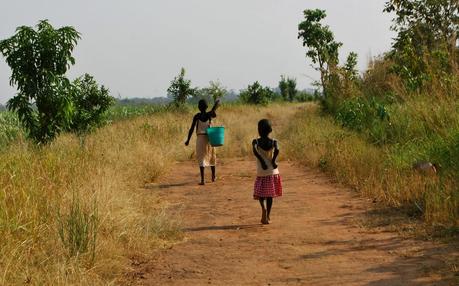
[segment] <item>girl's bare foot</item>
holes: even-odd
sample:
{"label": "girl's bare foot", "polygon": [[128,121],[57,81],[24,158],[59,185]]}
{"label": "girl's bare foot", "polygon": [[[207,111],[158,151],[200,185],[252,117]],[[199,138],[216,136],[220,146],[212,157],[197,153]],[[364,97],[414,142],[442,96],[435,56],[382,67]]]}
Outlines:
{"label": "girl's bare foot", "polygon": [[212,182],[215,182],[216,180],[216,176],[212,176]]}
{"label": "girl's bare foot", "polygon": [[266,210],[262,210],[262,216],[261,223],[264,224],[269,224],[269,222],[267,218],[267,212]]}
{"label": "girl's bare foot", "polygon": [[199,185],[205,185],[205,182],[200,182]]}

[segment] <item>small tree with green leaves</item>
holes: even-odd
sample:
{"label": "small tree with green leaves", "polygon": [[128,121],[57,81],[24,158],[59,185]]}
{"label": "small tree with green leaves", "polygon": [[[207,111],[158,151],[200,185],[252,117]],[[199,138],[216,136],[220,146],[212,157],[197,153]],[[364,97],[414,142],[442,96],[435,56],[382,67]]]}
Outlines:
{"label": "small tree with green leaves", "polygon": [[222,86],[222,84],[218,81],[210,81],[208,87],[201,88],[197,88],[192,96],[191,100],[190,101],[194,103],[197,103],[200,99],[204,99],[208,102],[215,101],[222,98],[223,97],[227,94],[227,92],[226,88]]}
{"label": "small tree with green leaves", "polygon": [[240,98],[243,102],[251,104],[264,105],[268,104],[275,96],[274,92],[270,89],[266,87],[262,87],[257,80],[256,82],[251,85],[249,85],[247,89],[241,91],[240,96]]}
{"label": "small tree with green leaves", "polygon": [[292,78],[286,77],[282,75],[279,84],[279,89],[282,97],[285,101],[289,101],[292,102],[295,98],[298,92],[296,88],[296,79]]}
{"label": "small tree with green leaves", "polygon": [[346,79],[350,81],[356,81],[358,78],[359,77],[357,67],[357,57],[358,57],[357,53],[353,52],[350,52],[347,58],[344,66],[343,69],[345,73]]}
{"label": "small tree with green leaves", "polygon": [[71,85],[65,74],[69,67],[75,63],[72,52],[80,36],[78,32],[72,27],[63,27],[56,30],[48,21],[44,20],[39,22],[36,28],[24,26],[17,28],[15,35],[7,39],[0,41],[0,50],[12,71],[9,84],[18,88],[18,94],[7,102],[8,109],[17,113],[22,124],[27,130],[30,137],[39,143],[46,143],[52,140],[62,131],[68,128],[72,118],[73,110],[72,102],[69,96]]}
{"label": "small tree with green leaves", "polygon": [[291,103],[295,98],[296,97],[298,90],[297,92],[296,85],[296,79],[292,78],[288,78],[287,81],[288,95],[288,99]]}
{"label": "small tree with green leaves", "polygon": [[288,86],[286,77],[283,75],[281,75],[281,80],[279,81],[279,85],[278,85],[280,92],[281,95],[284,100],[288,100]]}
{"label": "small tree with green leaves", "polygon": [[197,88],[190,98],[188,100],[189,103],[196,104],[202,99],[206,100],[207,102],[211,102],[213,99],[212,95],[207,87],[205,88]]}
{"label": "small tree with green leaves", "polygon": [[304,13],[305,20],[299,24],[298,29],[299,31],[298,38],[303,40],[303,46],[307,46],[308,50],[306,54],[316,66],[312,66],[320,72],[320,80],[323,91],[324,97],[327,97],[328,90],[327,89],[329,80],[334,68],[338,65],[338,57],[339,47],[343,44],[335,41],[333,33],[327,25],[324,25],[320,22],[326,17],[326,13],[324,10],[316,9],[314,10],[305,10]]}
{"label": "small tree with green leaves", "polygon": [[185,73],[186,73],[184,68],[181,68],[181,70],[180,74],[176,77],[174,79],[171,83],[170,87],[167,89],[168,95],[172,97],[176,106],[179,106],[185,104],[188,97],[189,97],[196,93],[197,89],[191,87],[191,81],[186,79],[185,78]]}
{"label": "small tree with green leaves", "polygon": [[73,81],[73,87],[71,95],[73,105],[75,109],[70,126],[70,131],[76,133],[83,141],[87,133],[88,133],[103,123],[103,117],[106,112],[114,102],[114,98],[109,95],[109,91],[103,86],[99,86],[92,76],[86,74]]}
{"label": "small tree with green leaves", "polygon": [[209,93],[212,97],[214,101],[214,102],[219,99],[220,99],[226,95],[227,91],[227,89],[218,81],[210,81],[209,83],[209,87],[207,88]]}

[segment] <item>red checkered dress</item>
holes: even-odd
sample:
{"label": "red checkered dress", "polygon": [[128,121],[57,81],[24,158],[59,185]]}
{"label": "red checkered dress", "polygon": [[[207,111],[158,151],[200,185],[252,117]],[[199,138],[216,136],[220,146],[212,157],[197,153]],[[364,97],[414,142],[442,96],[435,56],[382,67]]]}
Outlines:
{"label": "red checkered dress", "polygon": [[257,151],[262,158],[266,162],[267,169],[263,171],[260,161],[256,158],[257,164],[257,176],[256,180],[254,184],[254,190],[253,195],[254,199],[265,198],[272,197],[270,198],[278,197],[282,196],[283,192],[281,178],[278,168],[273,168],[272,164],[273,152],[273,147],[269,150],[264,150],[258,147],[258,144],[256,145]]}
{"label": "red checkered dress", "polygon": [[254,199],[273,197],[271,198],[282,196],[283,192],[282,188],[281,177],[278,173],[277,175],[273,175],[260,177],[257,177],[254,186],[254,191],[253,195]]}

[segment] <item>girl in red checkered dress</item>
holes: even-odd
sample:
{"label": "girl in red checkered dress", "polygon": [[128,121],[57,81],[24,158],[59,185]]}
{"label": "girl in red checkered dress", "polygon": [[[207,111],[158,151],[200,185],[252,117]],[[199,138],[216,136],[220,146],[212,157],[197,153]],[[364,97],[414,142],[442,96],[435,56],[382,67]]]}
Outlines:
{"label": "girl in red checkered dress", "polygon": [[274,197],[278,197],[282,196],[282,188],[281,179],[276,161],[279,153],[279,148],[276,140],[269,138],[269,135],[272,131],[271,122],[266,119],[261,119],[258,124],[258,131],[261,138],[255,139],[252,141],[253,151],[257,161],[257,177],[254,186],[254,191],[253,195],[254,199],[259,200],[262,210],[261,224],[269,224],[270,218],[270,214]]}

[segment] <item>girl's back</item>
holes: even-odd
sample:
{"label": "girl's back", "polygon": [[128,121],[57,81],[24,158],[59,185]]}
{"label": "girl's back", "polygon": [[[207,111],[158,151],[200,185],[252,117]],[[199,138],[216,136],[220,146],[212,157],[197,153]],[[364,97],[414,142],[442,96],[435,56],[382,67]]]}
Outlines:
{"label": "girl's back", "polygon": [[257,164],[257,176],[266,176],[275,175],[279,174],[279,171],[277,167],[277,165],[275,169],[271,163],[274,155],[275,142],[277,141],[273,140],[269,140],[272,142],[260,142],[260,139],[256,139],[257,142],[256,147],[257,151],[264,161],[267,167],[267,169],[263,169],[261,162],[258,160],[256,160]]}

